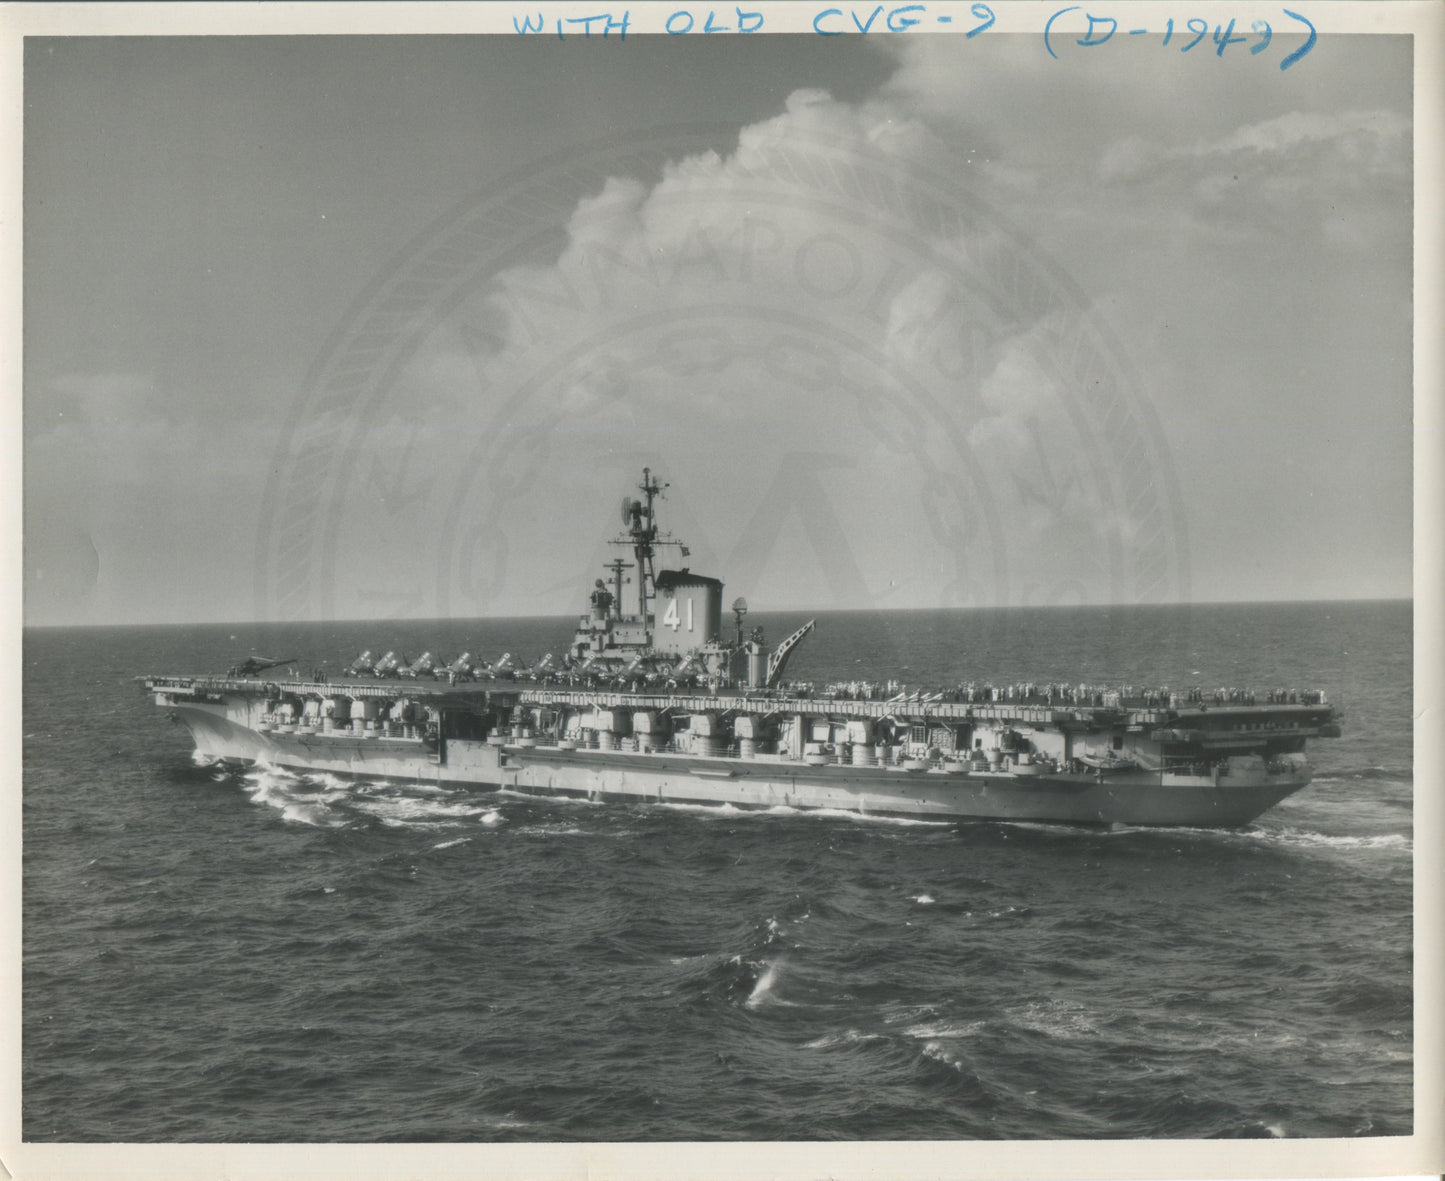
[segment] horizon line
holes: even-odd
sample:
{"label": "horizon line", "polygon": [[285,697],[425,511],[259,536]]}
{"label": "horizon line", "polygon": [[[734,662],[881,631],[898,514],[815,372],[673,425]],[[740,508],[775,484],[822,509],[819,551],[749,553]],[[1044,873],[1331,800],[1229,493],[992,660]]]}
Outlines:
{"label": "horizon line", "polygon": [[[1390,596],[1356,596],[1332,598],[1192,600],[1179,601],[1058,604],[996,604],[890,607],[831,607],[785,606],[748,612],[761,615],[801,614],[918,613],[944,611],[1060,611],[1147,608],[1227,607],[1387,603],[1414,603],[1414,594]],[[203,619],[174,622],[142,621],[29,623],[22,620],[21,631],[102,629],[115,628],[243,627],[363,623],[380,625],[397,624],[565,619],[582,612],[573,611],[559,613],[462,616],[415,616],[384,618],[365,616],[337,616],[321,618],[277,619]]]}

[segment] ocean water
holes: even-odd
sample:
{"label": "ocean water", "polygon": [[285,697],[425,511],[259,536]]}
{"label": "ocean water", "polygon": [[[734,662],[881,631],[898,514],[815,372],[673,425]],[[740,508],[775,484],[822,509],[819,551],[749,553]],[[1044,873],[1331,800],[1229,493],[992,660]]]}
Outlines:
{"label": "ocean water", "polygon": [[[975,1139],[1388,1136],[1413,1130],[1411,604],[1394,602],[824,614],[788,670],[796,679],[899,678],[919,687],[985,679],[1322,688],[1345,710],[1343,737],[1311,744],[1316,783],[1243,830],[1106,830],[1023,824],[946,824],[682,807],[576,803],[259,771],[228,777],[195,764],[187,736],[148,701],[134,675],[222,668],[253,651],[340,669],[362,649],[510,651],[531,659],[566,646],[571,620],[30,630],[24,644],[22,1124],[26,1141],[417,1141]],[[775,642],[805,617],[757,615]]]}

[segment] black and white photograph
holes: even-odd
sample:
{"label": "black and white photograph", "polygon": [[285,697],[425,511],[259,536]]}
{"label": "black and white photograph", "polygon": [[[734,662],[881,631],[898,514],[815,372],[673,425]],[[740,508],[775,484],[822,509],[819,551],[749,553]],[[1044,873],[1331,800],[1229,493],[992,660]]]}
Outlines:
{"label": "black and white photograph", "polygon": [[1319,1176],[1439,1172],[1438,869],[1417,872],[1417,840],[1439,848],[1438,616],[1437,504],[1439,296],[1437,131],[1442,8],[1400,4],[817,4],[15,5],[0,16],[11,71],[15,554],[19,716],[13,818],[16,1087],[3,1165],[15,1177],[294,1177],[443,1176],[1083,1176]]}

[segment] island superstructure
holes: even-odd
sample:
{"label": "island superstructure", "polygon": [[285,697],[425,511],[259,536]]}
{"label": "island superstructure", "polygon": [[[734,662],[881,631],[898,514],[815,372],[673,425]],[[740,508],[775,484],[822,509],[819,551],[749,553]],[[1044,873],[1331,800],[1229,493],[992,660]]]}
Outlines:
{"label": "island superstructure", "polygon": [[300,771],[576,797],[769,809],[832,809],[878,815],[1099,824],[1235,826],[1247,823],[1311,781],[1305,741],[1339,734],[1336,710],[1318,690],[1147,690],[1053,683],[967,684],[928,692],[859,681],[819,688],[793,686],[782,680],[789,658],[815,625],[811,620],[770,649],[760,628],[744,629],[747,603],[735,599],[724,627],[722,582],[679,565],[662,569],[658,554],[688,549],[658,527],[657,503],[666,487],[645,468],[637,496],[623,498],[619,556],[596,581],[565,656],[524,667],[507,655],[489,664],[466,652],[450,660],[362,654],[342,677],[261,678],[274,662],[251,661],[223,675],[154,675],[141,678],[157,703],[191,731],[199,756],[231,767],[266,765]]}

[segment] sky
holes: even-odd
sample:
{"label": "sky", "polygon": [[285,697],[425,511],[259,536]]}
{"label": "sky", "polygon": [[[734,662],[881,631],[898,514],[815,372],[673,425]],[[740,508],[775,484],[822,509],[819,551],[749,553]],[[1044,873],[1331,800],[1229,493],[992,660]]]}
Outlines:
{"label": "sky", "polygon": [[669,485],[659,513],[690,553],[667,552],[764,610],[1409,596],[1411,585],[1411,58],[1404,37],[1325,37],[1292,69],[1244,47],[1183,57],[1157,43],[1048,57],[1034,35],[570,39],[500,37],[28,38],[24,49],[24,617],[30,625],[549,614],[581,610],[644,464]]}

